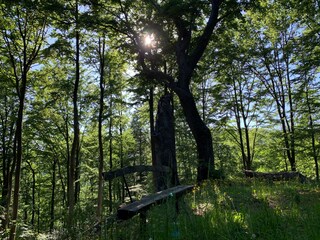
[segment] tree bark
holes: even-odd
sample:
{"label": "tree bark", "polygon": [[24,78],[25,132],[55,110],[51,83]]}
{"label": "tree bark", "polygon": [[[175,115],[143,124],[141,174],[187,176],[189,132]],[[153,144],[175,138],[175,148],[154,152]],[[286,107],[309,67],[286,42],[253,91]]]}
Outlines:
{"label": "tree bark", "polygon": [[32,210],[31,225],[34,226],[35,212],[35,198],[36,182],[36,175],[35,171],[32,167],[31,163],[28,161],[26,161],[32,173]]}
{"label": "tree bark", "polygon": [[104,107],[104,100],[105,82],[104,78],[105,56],[105,39],[103,38],[99,40],[99,46],[98,53],[99,51],[100,69],[100,93],[99,106],[98,127],[98,131],[99,153],[99,158],[98,179],[98,196],[97,213],[97,217],[100,222],[102,215],[103,192],[103,173],[104,161],[103,140],[102,131]]}
{"label": "tree bark", "polygon": [[52,167],[52,190],[51,195],[50,212],[50,233],[52,233],[54,227],[55,213],[55,197],[56,179],[56,167],[57,161],[58,160],[54,159]]}
{"label": "tree bark", "polygon": [[[238,135],[239,133],[239,142],[237,139],[238,144],[240,145],[242,160],[243,166],[245,170],[249,170],[247,164],[247,156],[245,152],[245,148],[244,144],[242,131],[241,124],[241,117],[240,112],[241,106],[238,106],[243,103],[241,102],[238,96],[236,81],[233,78],[232,82],[233,84],[233,88],[234,100],[233,98],[234,104],[234,111],[236,120]],[[241,95],[241,85],[239,90],[240,92],[240,97]]]}
{"label": "tree bark", "polygon": [[[111,94],[110,99],[110,103],[109,110],[110,114],[109,125],[109,161],[109,170],[111,171],[113,168],[113,154],[112,137],[113,139],[112,130],[112,123],[113,125],[112,113],[113,99]],[[112,182],[113,181],[109,180],[109,211],[111,214],[113,206],[113,202],[112,195],[113,197],[112,190]]]}
{"label": "tree bark", "polygon": [[78,99],[78,93],[80,78],[80,46],[79,39],[80,41],[80,36],[78,28],[78,0],[76,0],[75,12],[76,24],[76,50],[75,63],[76,67],[75,72],[75,79],[73,93],[73,139],[70,157],[69,168],[68,191],[68,222],[71,229],[73,225],[74,206],[76,202],[76,196],[77,194],[75,184],[75,175],[77,159],[78,155],[79,145],[79,136],[80,132],[79,127]]}
{"label": "tree bark", "polygon": [[174,128],[174,121],[172,105],[172,94],[166,94],[159,100],[157,116],[155,128],[154,133],[155,161],[153,165],[155,167],[161,167],[163,166],[171,168],[169,174],[165,172],[154,172],[156,186],[156,190],[158,191],[166,189],[175,186],[179,183],[177,169]]}
{"label": "tree bark", "polygon": [[24,107],[26,88],[27,76],[27,72],[25,71],[22,76],[22,82],[19,94],[19,106],[17,122],[16,134],[15,139],[17,146],[15,174],[14,185],[13,203],[12,208],[12,214],[11,221],[14,223],[11,225],[10,234],[10,240],[14,240],[16,236],[15,237],[16,231],[16,223],[18,215],[19,201],[20,179],[21,172],[22,154],[22,141],[23,121],[23,117]]}
{"label": "tree bark", "polygon": [[14,141],[15,125],[15,121],[10,121],[10,119],[14,113],[13,104],[8,105],[8,97],[5,92],[4,99],[4,115],[1,115],[2,139],[1,137],[2,160],[2,174],[3,180],[1,194],[1,201],[0,205],[4,208],[5,212],[4,213],[4,219],[2,219],[1,225],[2,229],[6,229],[8,227],[9,219],[9,209],[11,196],[12,180],[12,173],[15,167],[15,163],[13,154],[15,150],[11,150],[12,142]]}
{"label": "tree bark", "polygon": [[[155,166],[157,165],[156,155],[155,144],[155,136],[154,131],[155,133],[154,114],[154,89],[155,88],[151,87],[149,89],[149,102],[148,100],[149,108],[149,114],[150,132],[150,137],[151,151],[152,165]],[[153,174],[153,181],[155,189],[158,189],[158,178],[157,174]],[[141,165],[141,162],[140,163]]]}
{"label": "tree bark", "polygon": [[75,197],[74,195],[75,200],[75,204],[79,201],[80,191],[80,155],[79,157],[80,151],[80,127],[79,120],[78,99],[78,94],[80,83],[80,33],[78,29],[77,29],[79,25],[78,22],[79,15],[78,8],[78,0],[76,2],[76,60],[75,58],[76,62],[75,61],[76,67],[76,72],[74,88],[74,129],[75,133],[74,137],[75,157],[74,155],[75,161]]}
{"label": "tree bark", "polygon": [[212,138],[211,133],[209,129],[206,125],[201,118],[199,113],[193,96],[189,89],[184,91],[178,91],[177,93],[187,122],[195,139],[197,146],[198,158],[197,177],[197,181],[200,182],[213,176],[214,170],[214,160]]}

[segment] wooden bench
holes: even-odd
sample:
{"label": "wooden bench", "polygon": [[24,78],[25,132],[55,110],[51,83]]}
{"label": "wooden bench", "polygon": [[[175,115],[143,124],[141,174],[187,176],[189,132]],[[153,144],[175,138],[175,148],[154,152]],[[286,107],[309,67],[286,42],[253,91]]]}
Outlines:
{"label": "wooden bench", "polygon": [[244,173],[246,177],[253,178],[269,180],[274,181],[285,181],[299,179],[300,182],[303,183],[306,181],[306,177],[302,174],[298,172],[277,172],[273,173],[257,172],[249,170],[245,170]]}
{"label": "wooden bench", "polygon": [[110,181],[118,177],[123,177],[126,189],[130,198],[131,203],[122,206],[117,210],[116,219],[121,221],[129,219],[138,214],[140,214],[140,217],[144,225],[146,220],[146,211],[151,207],[155,205],[160,204],[171,198],[175,198],[176,208],[178,212],[178,199],[183,195],[193,189],[193,185],[180,185],[169,188],[155,193],[144,197],[140,200],[133,202],[125,177],[128,174],[145,172],[149,171],[154,172],[169,172],[171,168],[167,167],[158,167],[142,165],[138,165],[134,166],[130,166],[115,170],[103,173],[104,181]]}
{"label": "wooden bench", "polygon": [[193,185],[180,185],[171,188],[160,191],[154,194],[149,195],[142,198],[141,200],[131,203],[119,208],[117,211],[117,218],[121,220],[126,220],[140,213],[143,218],[145,213],[151,206],[162,203],[168,199],[172,197],[178,198],[185,194],[193,189]]}

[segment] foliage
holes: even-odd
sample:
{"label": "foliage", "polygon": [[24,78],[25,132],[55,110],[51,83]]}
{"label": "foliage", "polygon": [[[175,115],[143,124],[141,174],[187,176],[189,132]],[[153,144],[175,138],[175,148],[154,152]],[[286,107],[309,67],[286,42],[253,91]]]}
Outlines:
{"label": "foliage", "polygon": [[[98,125],[101,64],[98,59],[104,58],[104,86],[102,140],[104,155],[104,171],[139,164],[151,165],[149,93],[151,87],[154,91],[155,104],[163,93],[181,85],[177,80],[182,73],[177,60],[179,42],[188,39],[181,36],[183,29],[191,34],[188,47],[179,53],[194,55],[210,11],[208,1],[187,0],[139,1],[126,0],[20,1],[0,2],[0,182],[1,196],[0,217],[10,221],[12,202],[16,157],[16,131],[22,78],[27,76],[22,139],[22,157],[17,234],[22,238],[55,239],[69,238],[90,238],[93,226],[97,223],[96,210],[99,176]],[[242,1],[226,0],[221,3],[220,15],[208,46],[201,59],[195,66],[187,89],[193,97],[201,120],[208,126],[212,135],[216,174],[225,177],[225,181],[209,182],[198,188],[182,202],[180,216],[175,216],[170,202],[151,210],[145,234],[152,239],[173,239],[179,234],[182,239],[221,239],[315,239],[320,234],[317,228],[319,213],[317,185],[292,183],[274,184],[238,179],[245,167],[244,160],[249,160],[253,170],[268,172],[291,170],[288,149],[295,155],[296,169],[311,179],[317,179],[320,140],[319,25],[319,1],[272,0]],[[198,163],[197,145],[180,104],[178,95],[174,93],[176,152],[180,182],[195,183]],[[74,96],[76,31],[79,35],[79,94],[78,99],[80,136],[79,163],[77,183],[80,187],[79,198],[74,211],[74,230],[66,220],[69,165],[74,128],[73,104]],[[132,174],[123,179],[103,183],[103,219],[111,217],[120,204],[129,199],[125,184],[129,185],[134,199],[153,191],[152,174]],[[136,218],[120,224],[102,225],[101,238],[140,239],[139,222]],[[166,73],[158,77],[144,75],[139,56],[142,52],[148,70]],[[142,38],[147,34],[153,34],[156,41],[153,49],[147,49]],[[106,44],[104,57],[98,50],[102,38]],[[0,225],[0,238],[7,234],[6,226]],[[75,5],[79,3],[79,15],[77,20],[75,12]],[[49,25],[48,31],[40,31],[45,24]]]}

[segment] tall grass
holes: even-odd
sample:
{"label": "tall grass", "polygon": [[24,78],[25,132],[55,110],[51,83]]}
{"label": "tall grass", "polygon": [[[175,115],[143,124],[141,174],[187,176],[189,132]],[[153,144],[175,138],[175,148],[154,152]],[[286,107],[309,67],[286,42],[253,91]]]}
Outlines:
{"label": "tall grass", "polygon": [[181,239],[185,240],[192,239],[222,239],[233,239],[294,240],[313,240],[320,239],[320,190],[317,185],[309,184],[302,184],[295,182],[277,182],[273,183],[247,180],[236,180],[234,181],[217,181],[207,182],[195,188],[193,192],[189,194],[179,201],[179,214],[176,213],[175,200],[170,200],[166,203],[152,208],[148,213],[146,228],[141,230],[138,217],[124,223],[116,225],[112,235],[108,235],[109,239],[151,239],[155,240],[168,239]]}
{"label": "tall grass", "polygon": [[[237,179],[221,181],[208,181],[199,186],[178,201],[178,212],[176,206],[176,200],[173,196],[165,203],[151,208],[147,213],[147,225],[142,225],[138,216],[120,223],[113,222],[100,225],[96,232],[91,228],[87,231],[85,226],[91,226],[94,222],[94,212],[91,208],[81,209],[76,217],[77,225],[74,239],[85,240],[95,239],[122,240],[166,240],[170,239],[191,240],[215,240],[248,240],[252,239],[267,240],[320,240],[320,189],[318,185],[310,183],[302,184],[295,182],[274,182],[256,181],[248,179]],[[70,239],[67,231],[61,231],[48,235],[44,238],[39,235],[31,234],[27,239]]]}

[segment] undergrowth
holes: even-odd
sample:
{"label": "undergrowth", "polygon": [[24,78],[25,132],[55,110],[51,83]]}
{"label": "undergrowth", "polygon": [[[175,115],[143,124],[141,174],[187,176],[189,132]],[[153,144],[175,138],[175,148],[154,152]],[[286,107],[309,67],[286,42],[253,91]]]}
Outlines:
{"label": "undergrowth", "polygon": [[[152,207],[147,213],[147,221],[146,225],[141,224],[139,216],[120,223],[112,222],[106,222],[94,231],[82,231],[76,233],[75,239],[100,239],[129,240],[165,240],[172,239],[191,240],[195,239],[206,240],[216,239],[221,240],[247,240],[251,239],[268,240],[315,240],[320,239],[320,189],[318,185],[313,183],[302,184],[297,182],[276,182],[256,181],[248,179],[237,179],[235,180],[213,181],[204,182],[201,186],[196,186],[193,190],[178,201],[178,210],[176,204],[176,200],[173,196],[164,204]],[[58,232],[56,236],[61,236],[57,238],[52,235],[50,239],[69,239],[67,235]],[[25,239],[43,239],[39,237]],[[86,216],[79,216],[79,223],[81,219]],[[80,224],[77,229],[82,229]]]}
{"label": "undergrowth", "polygon": [[173,200],[153,208],[148,213],[146,228],[142,229],[139,223],[139,216],[122,225],[118,225],[110,238],[115,239],[146,239],[150,240],[173,239],[199,239],[203,240],[208,239],[237,239],[290,240],[298,239],[311,240],[320,239],[320,190],[317,185],[309,184],[302,184],[295,182],[269,182],[245,180],[235,181],[217,181],[207,182],[197,187],[180,201],[178,214]]}

